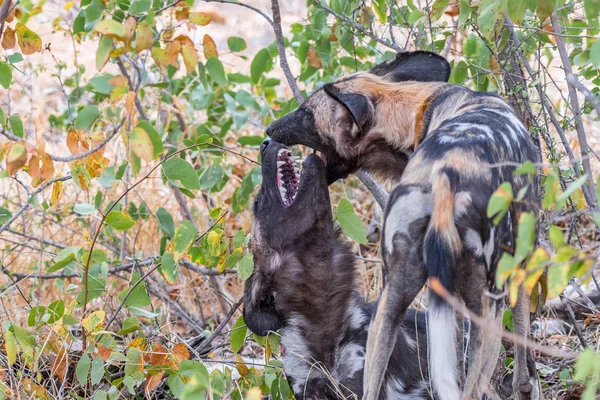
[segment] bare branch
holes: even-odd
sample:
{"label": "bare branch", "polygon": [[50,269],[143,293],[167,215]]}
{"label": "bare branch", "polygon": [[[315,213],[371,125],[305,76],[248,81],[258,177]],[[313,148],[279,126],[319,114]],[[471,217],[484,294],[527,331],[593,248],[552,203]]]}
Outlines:
{"label": "bare branch", "polygon": [[380,185],[363,169],[359,169],[356,173],[356,175],[372,194],[379,205],[385,211],[389,196],[388,192]]}
{"label": "bare branch", "polygon": [[271,26],[275,27],[274,22],[269,16],[259,9],[257,8],[244,3],[228,0],[202,0],[203,2],[210,3],[216,3],[229,4],[244,7],[252,10],[262,16]]}
{"label": "bare branch", "polygon": [[63,181],[70,180],[72,176],[68,175],[66,176],[54,178],[43,183],[29,196],[27,201],[7,222],[0,227],[0,233],[4,232],[31,204],[31,200],[45,189],[54,183],[59,181]]}
{"label": "bare branch", "polygon": [[385,46],[398,52],[406,51],[396,44],[389,42],[378,37],[378,36],[367,30],[364,27],[345,16],[337,13],[333,10],[322,3],[317,1],[312,0],[315,6],[320,8],[332,15],[333,15],[338,19],[350,25],[355,29],[379,43]]}
{"label": "bare branch", "polygon": [[[535,86],[543,106],[547,113],[564,147],[575,174],[579,178],[581,177],[581,173],[579,170],[577,161],[564,132],[549,102],[540,82],[536,80],[536,75],[531,66],[528,60],[519,48],[520,48],[521,43],[515,31],[512,27],[513,24],[507,15],[505,18],[505,26],[508,28],[512,38],[520,54],[523,64],[531,77],[536,82]],[[587,205],[593,207],[594,203],[593,199],[589,191],[589,187],[585,184],[582,189]]]}
{"label": "bare branch", "polygon": [[10,12],[10,9],[11,1],[8,0],[4,1],[0,7],[0,35],[1,37],[4,31],[4,27],[5,21],[7,17]]}
{"label": "bare branch", "polygon": [[[567,78],[567,85],[570,99],[569,103],[575,120],[575,126],[579,141],[582,158],[582,165],[585,173],[587,173],[589,194],[592,202],[591,207],[596,203],[596,199],[594,179],[592,172],[591,164],[588,156],[590,152],[585,131],[581,117],[581,111],[575,87],[569,83]],[[555,36],[557,47],[563,66],[566,76],[573,75],[568,53],[561,33],[561,27],[556,15],[552,15],[551,20],[553,29],[558,35]]]}
{"label": "bare branch", "polygon": [[137,90],[134,86],[130,76],[120,56],[117,59],[117,64],[119,68],[122,75],[127,78],[129,89],[132,91],[134,91],[135,99],[134,103],[138,112],[140,116],[143,120],[148,120],[147,114],[146,114],[140,101],[138,95]]}
{"label": "bare branch", "polygon": [[600,100],[587,88],[578,80],[576,76],[571,73],[567,75],[567,82],[581,92],[585,97],[588,102],[594,109],[600,118]]}
{"label": "bare branch", "polygon": [[278,0],[271,0],[273,17],[273,27],[276,38],[277,45],[280,58],[280,65],[285,75],[291,89],[298,104],[300,104],[305,100],[297,84],[296,80],[293,76],[290,69],[285,51],[285,45],[281,25],[281,18]]}
{"label": "bare branch", "polygon": [[229,320],[230,320],[237,309],[239,308],[243,301],[243,297],[231,306],[231,308],[224,318],[215,330],[209,337],[202,341],[200,345],[197,350],[201,354],[207,350],[216,336],[218,336],[224,328]]}

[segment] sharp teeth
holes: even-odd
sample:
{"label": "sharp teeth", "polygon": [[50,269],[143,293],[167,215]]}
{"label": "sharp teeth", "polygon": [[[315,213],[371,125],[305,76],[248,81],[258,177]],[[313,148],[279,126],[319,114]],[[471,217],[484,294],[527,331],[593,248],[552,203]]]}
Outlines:
{"label": "sharp teeth", "polygon": [[303,160],[301,159],[297,159],[293,161],[297,164],[302,164]]}
{"label": "sharp teeth", "polygon": [[295,161],[299,159],[301,158],[297,156],[292,156],[289,158],[293,161]]}
{"label": "sharp teeth", "polygon": [[277,166],[280,167],[282,166],[287,162],[283,161],[277,161]]}

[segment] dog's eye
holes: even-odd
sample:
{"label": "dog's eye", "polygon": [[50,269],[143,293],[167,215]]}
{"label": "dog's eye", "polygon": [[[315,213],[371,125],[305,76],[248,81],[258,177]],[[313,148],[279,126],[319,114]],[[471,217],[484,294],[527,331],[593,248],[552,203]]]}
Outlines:
{"label": "dog's eye", "polygon": [[304,116],[305,120],[308,122],[312,122],[314,120],[314,116],[311,110],[305,109]]}

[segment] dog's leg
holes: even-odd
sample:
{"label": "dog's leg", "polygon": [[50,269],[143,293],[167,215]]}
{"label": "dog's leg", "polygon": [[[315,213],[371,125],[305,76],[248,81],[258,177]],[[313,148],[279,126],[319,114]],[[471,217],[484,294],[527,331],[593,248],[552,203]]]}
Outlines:
{"label": "dog's leg", "polygon": [[[515,363],[513,373],[513,389],[516,400],[536,400],[540,398],[540,394],[539,383],[535,366],[531,353],[525,346],[515,344]],[[519,290],[517,302],[512,309],[513,323],[515,334],[522,338],[529,339],[530,316],[529,318],[529,305],[530,299],[522,286]]]}
{"label": "dog's leg", "polygon": [[492,394],[492,398],[497,396],[491,384],[491,379],[496,367],[501,345],[502,318],[504,309],[502,301],[493,300],[486,297],[484,302],[484,306],[486,311],[486,320],[490,321],[490,325],[496,334],[486,334],[484,338],[483,345],[481,352],[482,362],[481,372],[479,373],[478,394],[478,398],[482,398],[484,394]]}
{"label": "dog's leg", "polygon": [[363,400],[375,400],[379,399],[388,365],[389,359],[396,343],[399,330],[406,310],[426,282],[427,275],[423,260],[422,243],[431,210],[431,195],[427,189],[414,185],[400,185],[392,192],[385,219],[382,239],[384,267],[388,273],[387,282],[380,298],[376,314],[369,329],[364,377]]}

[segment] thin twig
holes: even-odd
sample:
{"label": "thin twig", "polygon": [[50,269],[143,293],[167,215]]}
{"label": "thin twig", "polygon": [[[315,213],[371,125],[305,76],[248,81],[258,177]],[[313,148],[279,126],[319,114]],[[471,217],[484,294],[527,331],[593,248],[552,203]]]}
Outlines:
{"label": "thin twig", "polygon": [[469,318],[471,322],[476,324],[484,331],[492,335],[500,335],[505,339],[528,348],[553,357],[558,357],[567,360],[574,360],[579,356],[579,352],[575,351],[568,352],[541,345],[528,339],[507,331],[491,326],[488,320],[483,318],[471,311],[460,301],[448,292],[437,278],[431,278],[429,284],[429,288],[442,298],[458,312]]}
{"label": "thin twig", "polygon": [[239,308],[243,301],[243,297],[231,306],[231,308],[224,318],[211,335],[201,342],[201,345],[197,348],[198,353],[202,354],[210,345],[216,336],[218,336],[224,328],[229,320],[230,320],[237,309]]}
{"label": "thin twig", "polygon": [[5,1],[4,1],[0,7],[0,37],[1,37],[4,31],[4,27],[5,21],[7,17],[10,12],[9,8],[10,8],[11,1],[7,0]]}
{"label": "thin twig", "polygon": [[[523,64],[527,70],[532,79],[536,82],[535,86],[543,106],[547,113],[564,147],[575,174],[579,178],[581,177],[581,173],[578,167],[578,164],[574,154],[563,130],[549,102],[540,82],[536,79],[536,75],[533,70],[526,56],[522,52],[521,50],[517,50],[520,54]],[[507,15],[505,18],[505,25],[508,29],[514,42],[518,48],[521,43],[514,29],[511,28],[512,23]],[[594,202],[587,185],[583,185],[582,189],[586,202],[591,208],[594,204]]]}
{"label": "thin twig", "polygon": [[262,16],[273,28],[274,26],[274,21],[265,13],[259,9],[257,8],[244,3],[228,0],[202,0],[203,2],[210,3],[216,3],[229,4],[233,5],[240,6],[250,9]]}
{"label": "thin twig", "polygon": [[574,74],[571,73],[567,75],[567,82],[583,94],[587,101],[594,109],[600,118],[600,100],[587,88],[580,82]]}
{"label": "thin twig", "polygon": [[336,12],[322,3],[314,0],[312,1],[315,6],[320,8],[332,15],[333,15],[338,19],[350,25],[355,29],[379,43],[398,52],[402,52],[405,50],[396,44],[391,43],[378,37],[378,36],[368,31],[364,27],[357,23],[351,20],[347,17]]}
{"label": "thin twig", "polygon": [[57,177],[44,182],[29,196],[27,201],[7,222],[0,227],[0,233],[4,232],[31,204],[31,200],[45,189],[54,183],[59,181],[63,181],[70,180],[72,176],[68,175],[67,176]]}
{"label": "thin twig", "polygon": [[[579,104],[576,88],[567,81],[567,84],[570,100],[569,104],[575,119],[575,126],[579,142],[582,159],[582,166],[588,178],[588,189],[592,204],[588,205],[592,207],[596,204],[595,184],[590,161],[588,157],[589,153],[589,147],[585,130],[581,116],[581,110]],[[555,36],[556,43],[566,76],[573,75],[573,73],[568,53],[562,36],[560,36],[561,32],[561,27],[556,15],[552,15],[551,20],[553,29],[558,35]]]}
{"label": "thin twig", "polygon": [[561,294],[559,297],[561,302],[563,305],[568,316],[579,339],[581,347],[584,349],[587,347],[587,343],[577,323],[574,313],[573,309],[567,300],[565,300],[564,295]]}
{"label": "thin twig", "polygon": [[363,169],[359,169],[355,174],[373,195],[380,207],[384,210],[386,209],[387,203],[389,196],[388,192],[380,185]]}
{"label": "thin twig", "polygon": [[287,58],[285,51],[285,45],[282,31],[280,9],[278,0],[271,0],[273,19],[274,24],[272,24],[276,38],[277,46],[280,57],[280,64],[285,76],[298,104],[300,104],[305,100],[297,84],[296,80],[291,73]]}

